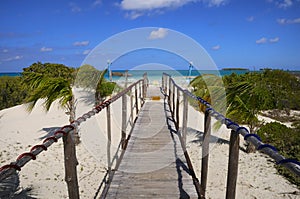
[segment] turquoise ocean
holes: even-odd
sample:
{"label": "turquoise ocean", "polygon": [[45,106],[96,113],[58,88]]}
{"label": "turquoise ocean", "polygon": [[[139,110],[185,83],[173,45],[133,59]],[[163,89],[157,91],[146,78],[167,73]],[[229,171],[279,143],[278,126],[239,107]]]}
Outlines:
{"label": "turquoise ocean", "polygon": [[[142,77],[145,72],[146,72],[149,79],[159,79],[161,78],[163,73],[166,73],[174,77],[184,76],[185,77],[189,75],[189,71],[187,70],[129,70],[128,72],[130,77],[136,79],[138,79]],[[198,76],[202,74],[213,74],[218,76],[222,76],[229,75],[233,73],[239,74],[243,74],[250,71],[246,70],[203,70],[199,71],[195,70],[192,70],[190,76],[194,76],[192,77]],[[0,73],[0,76],[13,76],[11,77],[17,76],[21,76],[21,72],[16,72],[12,73]],[[114,70],[111,72],[116,72],[125,73],[125,70]],[[113,76],[113,80],[117,80],[121,77]],[[108,72],[105,76],[106,79],[109,79]]]}
{"label": "turquoise ocean", "polygon": [[[246,70],[200,70],[202,71],[192,70],[190,75],[188,70],[129,70],[128,73],[129,75],[128,79],[137,79],[142,78],[144,73],[147,73],[147,76],[150,81],[153,80],[160,80],[162,77],[162,73],[166,73],[170,75],[175,78],[179,78],[180,77],[185,78],[189,76],[193,78],[194,77],[205,74],[211,74],[219,76],[223,76],[232,74],[233,73],[239,74],[243,74],[250,71]],[[113,76],[113,81],[117,81],[121,79],[125,79],[122,77]],[[125,71],[123,70],[117,70],[111,72],[116,72],[125,73]],[[108,72],[105,76],[106,79],[109,79]]]}

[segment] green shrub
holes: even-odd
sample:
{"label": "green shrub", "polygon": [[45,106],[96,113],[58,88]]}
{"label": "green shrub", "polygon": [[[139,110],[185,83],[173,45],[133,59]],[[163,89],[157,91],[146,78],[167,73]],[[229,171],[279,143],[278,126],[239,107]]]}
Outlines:
{"label": "green shrub", "polygon": [[[300,128],[289,128],[284,125],[277,122],[271,122],[261,127],[257,132],[257,134],[261,137],[263,142],[266,143],[270,144],[274,146],[278,149],[279,153],[283,155],[287,158],[295,159],[300,160]],[[288,179],[291,183],[296,184],[299,188],[300,186],[300,178],[295,175],[290,171],[284,167],[276,164],[276,168],[278,172],[279,173]]]}
{"label": "green shrub", "polygon": [[2,76],[4,77],[0,77],[0,110],[3,109],[11,107],[17,105],[22,104],[27,95],[27,90],[23,88],[21,84],[20,77],[16,77]]}
{"label": "green shrub", "polygon": [[112,94],[116,86],[116,83],[114,82],[106,82],[106,81],[102,83],[98,89],[100,89],[100,95],[104,97],[108,96]]}

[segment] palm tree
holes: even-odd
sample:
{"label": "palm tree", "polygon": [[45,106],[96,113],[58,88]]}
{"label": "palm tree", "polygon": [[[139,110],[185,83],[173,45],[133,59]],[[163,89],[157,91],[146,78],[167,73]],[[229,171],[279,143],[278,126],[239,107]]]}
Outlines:
{"label": "palm tree", "polygon": [[52,78],[44,77],[40,80],[39,84],[27,100],[29,102],[28,107],[30,111],[33,109],[36,103],[39,99],[44,99],[44,101],[43,105],[47,112],[49,110],[51,106],[54,101],[59,100],[59,104],[64,108],[65,108],[67,112],[66,113],[70,115],[69,121],[71,122],[75,120],[75,102],[70,82],[61,77],[57,78]]}
{"label": "palm tree", "polygon": [[83,88],[89,90],[91,90],[96,93],[94,93],[95,103],[94,105],[96,106],[103,101],[104,97],[105,97],[111,94],[116,84],[113,82],[107,82],[105,78],[104,77],[107,71],[107,69],[100,71],[90,65],[86,64],[82,66],[77,70],[77,72],[76,81],[74,85],[77,87]]}
{"label": "palm tree", "polygon": [[[28,106],[28,110],[31,111],[34,107],[39,99],[44,99],[43,107],[48,111],[53,103],[58,100],[59,104],[64,108],[69,116],[69,122],[75,121],[75,101],[74,96],[72,90],[72,82],[74,82],[74,78],[73,74],[74,70],[63,65],[55,64],[44,64],[46,65],[39,64],[34,66],[35,71],[29,71],[24,70],[23,76],[24,82],[31,91],[31,95],[27,98]],[[71,134],[64,135],[63,138],[64,149],[65,165],[65,177],[68,187],[69,197],[71,198],[79,195],[78,184],[76,167],[78,164],[76,156],[76,151],[75,144],[79,144],[80,142],[77,129],[74,129],[73,138]]]}
{"label": "palm tree", "polygon": [[[258,127],[260,123],[258,119],[258,115],[260,110],[261,110],[259,102],[262,94],[262,92],[259,92],[260,86],[256,84],[256,82],[251,81],[247,79],[243,81],[237,81],[230,84],[227,88],[227,98],[228,106],[226,114],[227,117],[237,122],[248,125],[251,133],[255,133],[256,128]],[[255,146],[249,142],[246,149],[247,153],[255,152]]]}
{"label": "palm tree", "polygon": [[103,70],[100,74],[98,82],[96,87],[95,98],[95,106],[96,106],[103,101],[103,97],[106,97],[103,95],[102,97],[101,92],[103,91],[102,86],[103,88],[103,84],[108,83],[105,80],[104,76],[108,69],[104,69],[106,70]]}
{"label": "palm tree", "polygon": [[[238,81],[228,82],[226,78],[222,79],[214,75],[202,75],[194,79],[191,84],[194,90],[194,94],[200,97],[208,102],[212,105],[214,109],[221,113],[226,113],[226,117],[227,117],[239,123],[245,124],[249,125],[250,132],[254,132],[256,128],[259,125],[258,114],[261,109],[257,103],[262,96],[264,91],[260,91],[262,87],[255,82],[248,79],[238,79]],[[251,144],[247,144],[247,152],[251,152],[255,151],[255,147]],[[208,108],[204,105],[199,103],[199,109],[203,112]],[[217,123],[214,126],[217,130],[221,125]],[[226,95],[223,88],[226,87]],[[223,84],[223,80],[225,80],[225,86]]]}
{"label": "palm tree", "polygon": [[[76,116],[75,115],[75,100],[74,96],[72,92],[72,85],[70,80],[62,77],[48,77],[47,75],[38,73],[28,73],[24,75],[24,81],[27,85],[32,91],[31,95],[27,98],[28,106],[28,111],[32,111],[36,104],[39,99],[44,99],[43,105],[46,111],[48,111],[53,103],[58,100],[60,105],[64,108],[69,116],[69,121],[70,123],[74,121]],[[74,140],[77,145],[80,141],[79,138],[78,131],[74,131]]]}
{"label": "palm tree", "polygon": [[[226,99],[224,86],[221,78],[215,75],[209,74],[204,74],[199,76],[192,80],[190,84],[193,88],[193,92],[195,95],[200,97],[209,103],[213,105],[214,109],[221,113],[223,113],[226,109]],[[199,103],[199,109],[204,113],[207,107],[203,104]]]}

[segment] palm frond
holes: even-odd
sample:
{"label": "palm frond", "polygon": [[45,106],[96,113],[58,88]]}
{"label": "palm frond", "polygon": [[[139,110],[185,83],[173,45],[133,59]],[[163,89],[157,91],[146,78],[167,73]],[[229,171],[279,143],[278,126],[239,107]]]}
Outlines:
{"label": "palm frond", "polygon": [[66,106],[69,101],[73,99],[72,91],[71,86],[69,81],[62,78],[44,78],[40,83],[38,87],[32,93],[27,100],[28,104],[28,110],[31,111],[36,104],[39,99],[43,99],[45,100],[43,104],[47,112],[49,110],[53,102],[59,99],[60,105],[64,107]]}
{"label": "palm frond", "polygon": [[97,89],[100,87],[104,80],[105,73],[109,70],[107,69],[103,70],[100,74],[99,81],[98,79]]}
{"label": "palm frond", "polygon": [[18,174],[15,171],[13,174],[1,181],[0,182],[0,198],[11,198],[9,197],[13,196],[20,184],[20,182]]}
{"label": "palm frond", "polygon": [[28,86],[29,88],[34,89],[38,87],[40,85],[44,78],[44,75],[40,73],[24,72],[23,73],[23,80],[22,80],[24,84]]}

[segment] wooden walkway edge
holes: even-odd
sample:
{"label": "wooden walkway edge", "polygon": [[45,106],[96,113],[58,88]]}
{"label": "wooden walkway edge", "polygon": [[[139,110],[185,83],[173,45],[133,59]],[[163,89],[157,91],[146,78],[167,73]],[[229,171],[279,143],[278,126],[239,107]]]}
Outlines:
{"label": "wooden walkway edge", "polygon": [[175,130],[175,126],[171,118],[171,114],[168,106],[164,100],[155,101],[147,100],[139,114],[122,160],[118,170],[115,172],[107,193],[106,198],[198,198],[194,185],[187,166],[181,145]]}

